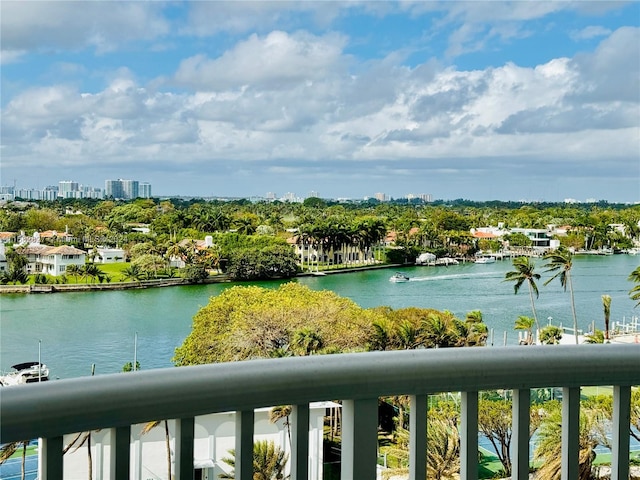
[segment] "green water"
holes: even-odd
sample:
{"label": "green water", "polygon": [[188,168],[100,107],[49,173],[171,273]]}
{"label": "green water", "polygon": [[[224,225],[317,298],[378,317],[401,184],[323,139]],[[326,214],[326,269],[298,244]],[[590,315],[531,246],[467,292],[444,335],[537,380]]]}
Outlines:
{"label": "green water", "polygon": [[[6,372],[12,364],[38,359],[39,340],[42,361],[50,367],[52,377],[64,378],[90,375],[92,363],[96,365],[96,374],[115,373],[134,358],[134,350],[143,369],[169,367],[174,350],[189,333],[193,316],[208,300],[233,284],[208,285],[139,290],[28,295],[3,295],[0,299],[0,369]],[[396,308],[413,306],[451,311],[462,318],[470,310],[481,310],[485,321],[493,332],[494,344],[502,346],[506,330],[508,344],[517,343],[517,334],[513,329],[513,321],[520,315],[532,315],[526,284],[518,295],[513,294],[513,284],[503,282],[505,273],[513,269],[510,260],[491,264],[477,265],[473,263],[447,267],[411,267],[400,269],[412,278],[408,283],[390,283],[389,278],[395,270],[384,269],[319,277],[306,277],[293,280],[317,290],[331,290],[342,296],[350,298],[363,307],[386,305]],[[602,294],[612,296],[611,322],[629,321],[640,312],[629,298],[628,292],[633,285],[626,277],[640,264],[639,256],[617,255],[604,257],[597,256],[575,257],[572,272],[579,326],[586,331],[593,320],[598,328],[603,329]],[[572,325],[569,293],[563,291],[557,280],[545,287],[542,283],[550,277],[542,271],[543,260],[537,260],[538,270],[544,277],[539,281],[540,296],[536,303],[539,319],[544,324],[550,316],[554,324]],[[259,283],[259,285],[277,288],[279,282]]]}

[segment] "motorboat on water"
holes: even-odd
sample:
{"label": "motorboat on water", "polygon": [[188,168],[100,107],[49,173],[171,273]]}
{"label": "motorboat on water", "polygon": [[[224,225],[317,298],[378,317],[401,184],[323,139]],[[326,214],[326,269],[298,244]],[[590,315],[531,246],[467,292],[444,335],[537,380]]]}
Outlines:
{"label": "motorboat on water", "polygon": [[4,375],[0,375],[0,385],[5,386],[19,385],[23,384],[40,382],[49,380],[49,370],[46,365],[36,361],[37,362],[28,362],[17,364],[12,366],[13,371]]}
{"label": "motorboat on water", "polygon": [[396,283],[408,282],[410,279],[410,277],[400,272],[396,272],[393,276],[390,277],[389,281]]}
{"label": "motorboat on water", "polygon": [[486,264],[495,263],[497,258],[489,256],[491,257],[478,257],[474,262],[474,263],[479,264]]}

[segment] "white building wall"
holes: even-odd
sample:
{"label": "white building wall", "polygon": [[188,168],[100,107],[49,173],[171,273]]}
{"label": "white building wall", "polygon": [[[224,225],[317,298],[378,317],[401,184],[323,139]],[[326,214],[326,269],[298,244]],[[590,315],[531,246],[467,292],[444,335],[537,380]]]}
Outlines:
{"label": "white building wall", "polygon": [[[229,451],[235,448],[235,412],[230,412],[196,417],[194,435],[194,464],[196,468],[202,468],[204,476],[210,480],[217,479],[220,473],[231,471],[231,467],[222,460],[230,456]],[[145,425],[133,425],[131,429],[131,467],[130,480],[167,480],[167,455],[164,423],[160,422],[157,426],[144,435],[140,434]],[[311,466],[309,480],[322,480],[323,462],[323,428],[326,406],[338,406],[329,401],[310,405],[309,460]],[[269,408],[255,410],[254,440],[272,440],[289,454],[287,473],[290,466],[291,447],[289,443],[289,437],[283,419],[274,424],[269,421]],[[110,429],[91,433],[91,447],[94,479],[110,479],[110,448],[111,438]],[[64,457],[64,480],[83,480],[88,478],[88,451],[86,444],[81,448],[71,449]],[[175,432],[175,420],[169,420],[170,440],[173,470],[174,466]],[[65,435],[64,440],[66,445],[74,439],[76,435]]]}

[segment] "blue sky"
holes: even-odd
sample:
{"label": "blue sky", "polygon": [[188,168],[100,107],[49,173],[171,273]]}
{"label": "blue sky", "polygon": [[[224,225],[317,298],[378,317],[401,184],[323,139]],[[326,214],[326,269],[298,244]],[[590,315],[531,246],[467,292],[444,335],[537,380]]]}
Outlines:
{"label": "blue sky", "polygon": [[640,2],[583,1],[355,2],[200,1],[196,2],[52,1],[1,1],[1,143],[0,184],[40,188],[68,179],[103,188],[105,179],[127,178],[151,182],[154,195],[263,196],[268,192],[306,197],[313,191],[326,198],[362,198],[382,192],[396,198],[412,194],[430,194],[437,199],[560,201],[566,198],[640,202]]}

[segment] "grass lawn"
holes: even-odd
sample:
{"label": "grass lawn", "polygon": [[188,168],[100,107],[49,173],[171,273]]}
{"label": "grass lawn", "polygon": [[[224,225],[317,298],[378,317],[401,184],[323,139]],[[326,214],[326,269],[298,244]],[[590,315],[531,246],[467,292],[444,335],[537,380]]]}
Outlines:
{"label": "grass lawn", "polygon": [[122,271],[128,267],[130,263],[121,262],[123,263],[99,264],[98,266],[101,270],[111,277],[112,281],[120,281],[122,275]]}

